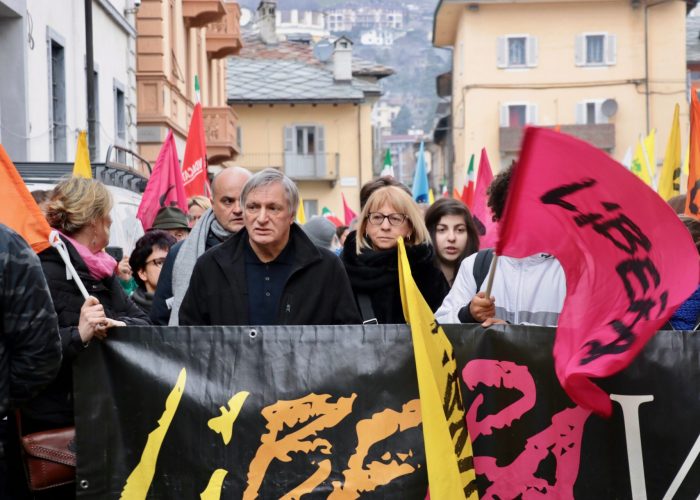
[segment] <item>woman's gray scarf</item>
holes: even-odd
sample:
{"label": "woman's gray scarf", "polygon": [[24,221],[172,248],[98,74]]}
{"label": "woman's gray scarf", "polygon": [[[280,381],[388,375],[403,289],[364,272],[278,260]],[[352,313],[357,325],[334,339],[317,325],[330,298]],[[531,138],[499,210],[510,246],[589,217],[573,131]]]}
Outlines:
{"label": "woman's gray scarf", "polygon": [[208,209],[197,222],[182,245],[174,263],[172,274],[172,283],[173,297],[169,325],[174,326],[179,325],[179,310],[189,285],[190,279],[197,260],[206,250],[206,243],[210,230],[219,238],[224,240],[233,234],[224,228],[215,217],[211,209]]}

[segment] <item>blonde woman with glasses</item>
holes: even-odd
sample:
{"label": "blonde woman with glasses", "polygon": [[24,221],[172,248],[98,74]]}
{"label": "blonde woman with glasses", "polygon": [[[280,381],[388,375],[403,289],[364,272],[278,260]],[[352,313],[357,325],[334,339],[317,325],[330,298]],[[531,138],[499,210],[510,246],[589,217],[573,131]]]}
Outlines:
{"label": "blonde woman with glasses", "polygon": [[361,213],[357,231],[350,233],[346,240],[342,256],[364,323],[394,324],[405,323],[401,303],[398,274],[398,238],[403,236],[413,277],[421,292],[433,311],[438,308],[448,291],[446,282],[434,262],[434,252],[420,209],[414,201],[403,189],[393,186],[379,188],[370,196]]}

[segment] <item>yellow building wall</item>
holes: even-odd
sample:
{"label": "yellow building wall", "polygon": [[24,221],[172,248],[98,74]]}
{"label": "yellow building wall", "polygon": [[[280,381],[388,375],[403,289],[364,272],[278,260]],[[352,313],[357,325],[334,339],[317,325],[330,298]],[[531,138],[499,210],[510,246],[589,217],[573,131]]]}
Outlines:
{"label": "yellow building wall", "polygon": [[[645,55],[644,7],[632,8],[628,0],[594,1],[579,2],[514,3],[480,4],[478,9],[461,8],[453,45],[453,102],[455,158],[455,182],[464,179],[469,155],[486,147],[494,172],[510,163],[511,156],[501,155],[499,149],[500,108],[503,103],[529,103],[538,105],[536,125],[547,126],[576,124],[576,102],[612,98],[618,102],[618,112],[607,121],[615,125],[615,147],[611,154],[619,162],[641,134],[646,134]],[[672,1],[647,9],[650,89],[649,126],[657,131],[656,160],[662,162],[675,102],[680,104],[684,148],[687,143],[688,123],[688,106],[686,98],[685,41],[685,1]],[[575,64],[575,44],[576,34],[602,32],[617,35],[616,65],[581,68]],[[535,68],[499,69],[497,62],[497,39],[504,35],[526,35],[538,37],[538,62]]]}
{"label": "yellow building wall", "polygon": [[372,179],[371,102],[360,104],[323,104],[313,105],[309,104],[239,105],[234,106],[239,117],[241,137],[241,153],[234,164],[257,171],[270,166],[282,166],[284,154],[284,126],[303,125],[324,126],[325,148],[328,167],[334,165],[333,155],[338,154],[339,168],[337,181],[332,185],[331,181],[302,181],[297,183],[304,201],[317,200],[319,215],[323,207],[327,207],[343,221],[342,193],[352,209],[359,214],[359,192],[362,185]]}

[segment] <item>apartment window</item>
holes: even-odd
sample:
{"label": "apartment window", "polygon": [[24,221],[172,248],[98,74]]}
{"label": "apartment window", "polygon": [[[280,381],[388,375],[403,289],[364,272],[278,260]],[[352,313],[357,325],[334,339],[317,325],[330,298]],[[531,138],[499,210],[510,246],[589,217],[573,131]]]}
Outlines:
{"label": "apartment window", "polygon": [[499,68],[520,68],[533,67],[537,66],[538,60],[538,47],[537,38],[527,35],[507,35],[498,37],[497,58],[497,64]]}
{"label": "apartment window", "polygon": [[576,40],[575,55],[576,65],[581,66],[597,66],[614,65],[616,62],[616,36],[605,33],[586,33],[577,35]]}
{"label": "apartment window", "polygon": [[602,105],[605,99],[601,99],[597,100],[588,100],[577,103],[576,108],[576,123],[580,125],[590,125],[607,123],[607,118],[602,111]]}
{"label": "apartment window", "polygon": [[123,146],[126,142],[126,110],[125,93],[122,86],[115,81],[114,88],[114,99],[115,109],[114,113],[115,119],[115,134],[118,142]]}
{"label": "apartment window", "polygon": [[500,121],[500,127],[521,128],[528,124],[536,124],[537,118],[537,105],[526,103],[506,103],[501,106]]}
{"label": "apartment window", "polygon": [[284,127],[284,145],[285,167],[287,174],[293,178],[305,178],[322,177],[326,175],[325,147],[325,134],[324,127],[313,125],[297,125]]}
{"label": "apartment window", "polygon": [[318,215],[318,200],[308,199],[304,199],[303,202],[304,210],[304,214],[307,220],[313,216]]}
{"label": "apartment window", "polygon": [[49,87],[51,100],[50,111],[50,122],[52,149],[53,161],[67,161],[66,112],[65,64],[65,54],[64,47],[54,39],[49,39],[48,43],[49,61]]}

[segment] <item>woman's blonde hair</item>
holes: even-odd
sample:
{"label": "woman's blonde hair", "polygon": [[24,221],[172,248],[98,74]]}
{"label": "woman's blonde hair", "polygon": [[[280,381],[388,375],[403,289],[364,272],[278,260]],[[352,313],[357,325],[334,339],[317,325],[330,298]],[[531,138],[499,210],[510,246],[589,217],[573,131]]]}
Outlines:
{"label": "woman's blonde hair", "polygon": [[373,249],[371,241],[366,234],[366,230],[368,222],[369,213],[377,211],[384,203],[390,204],[397,212],[407,216],[407,222],[411,229],[408,237],[405,238],[405,244],[409,246],[422,244],[430,241],[430,236],[424,222],[423,216],[417,204],[405,191],[395,186],[388,186],[376,190],[369,198],[362,211],[359,218],[356,241],[356,250],[358,254],[364,249]]}
{"label": "woman's blonde hair", "polygon": [[46,210],[46,217],[50,226],[68,235],[74,234],[90,223],[109,214],[113,203],[111,194],[104,184],[96,180],[77,177],[73,177],[59,182],[52,191]]}
{"label": "woman's blonde hair", "polygon": [[196,195],[188,198],[188,209],[191,209],[195,205],[204,210],[211,208],[211,201],[208,197],[200,195]]}

